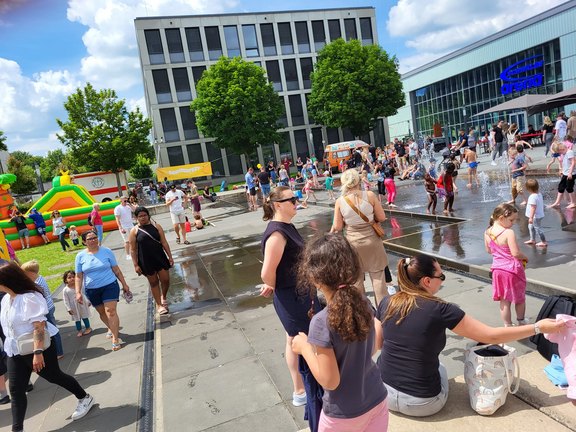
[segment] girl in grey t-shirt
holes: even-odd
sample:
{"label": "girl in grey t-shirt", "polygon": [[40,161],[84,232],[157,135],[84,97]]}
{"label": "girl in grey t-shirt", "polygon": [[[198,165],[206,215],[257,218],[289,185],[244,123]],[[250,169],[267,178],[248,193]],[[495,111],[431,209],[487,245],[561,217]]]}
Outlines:
{"label": "girl in grey t-shirt", "polygon": [[354,287],[360,273],[359,259],[355,250],[345,238],[336,234],[327,234],[306,246],[299,270],[300,286],[311,286],[312,295],[319,288],[327,300],[327,307],[312,317],[308,336],[302,332],[293,339],[292,348],[294,352],[303,356],[317,381],[324,389],[323,406],[319,424],[319,431],[330,430],[349,430],[386,432],[388,424],[387,392],[381,380],[378,368],[372,359],[375,348],[376,332],[380,330],[379,322],[375,326],[374,313],[368,299]]}

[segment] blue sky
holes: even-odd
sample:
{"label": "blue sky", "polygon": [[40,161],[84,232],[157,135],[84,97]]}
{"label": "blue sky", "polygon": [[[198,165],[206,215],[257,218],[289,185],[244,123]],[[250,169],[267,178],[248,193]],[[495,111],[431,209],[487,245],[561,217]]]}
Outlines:
{"label": "blue sky", "polygon": [[566,0],[492,0],[488,9],[485,1],[439,0],[403,0],[291,1],[270,9],[270,2],[262,0],[0,0],[0,128],[7,137],[8,150],[23,150],[42,155],[60,145],[55,134],[59,132],[55,119],[67,116],[62,106],[66,97],[89,81],[97,88],[113,88],[130,108],[138,106],[145,111],[143,89],[133,23],[134,17],[147,16],[246,12],[371,6],[376,8],[377,31],[380,45],[399,59],[402,72],[426,63],[543,11]]}

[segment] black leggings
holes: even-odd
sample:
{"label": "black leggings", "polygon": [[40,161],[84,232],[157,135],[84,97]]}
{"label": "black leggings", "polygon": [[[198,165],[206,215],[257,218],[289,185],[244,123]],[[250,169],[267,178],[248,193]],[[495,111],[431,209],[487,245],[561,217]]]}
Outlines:
{"label": "black leggings", "polygon": [[66,235],[65,232],[61,232],[63,233],[59,234],[59,240],[63,250],[66,251],[66,248],[70,248],[70,246],[68,242],[66,241],[65,236]]}
{"label": "black leggings", "polygon": [[[27,407],[27,402],[26,389],[32,372],[33,354],[28,355],[8,357],[8,371],[7,375],[9,382],[9,388],[12,402],[11,406],[12,414],[12,431],[22,431]],[[56,384],[62,387],[72,393],[79,399],[85,398],[86,393],[77,381],[71,376],[66,374],[60,370],[57,357],[54,338],[52,338],[50,347],[44,353],[44,357],[45,367],[40,371],[39,375],[51,383]]]}

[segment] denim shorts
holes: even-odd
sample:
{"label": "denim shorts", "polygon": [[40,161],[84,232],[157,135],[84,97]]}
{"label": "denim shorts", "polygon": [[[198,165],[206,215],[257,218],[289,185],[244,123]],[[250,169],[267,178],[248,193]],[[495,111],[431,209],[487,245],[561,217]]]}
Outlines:
{"label": "denim shorts", "polygon": [[105,286],[97,288],[90,288],[85,290],[86,297],[87,297],[91,304],[95,307],[102,305],[107,302],[115,301],[119,301],[119,297],[120,289],[119,285],[117,281]]}
{"label": "denim shorts", "polygon": [[37,233],[40,235],[45,235],[46,233],[46,228],[44,227],[36,227]]}
{"label": "denim shorts", "polygon": [[20,238],[29,237],[29,229],[27,228],[19,230],[18,231],[18,235]]}

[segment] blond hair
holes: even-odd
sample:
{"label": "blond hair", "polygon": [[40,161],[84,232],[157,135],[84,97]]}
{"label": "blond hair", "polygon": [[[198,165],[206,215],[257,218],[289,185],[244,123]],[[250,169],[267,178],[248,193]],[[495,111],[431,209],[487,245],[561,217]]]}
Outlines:
{"label": "blond hair", "polygon": [[544,124],[548,126],[552,125],[552,122],[549,116],[545,116],[544,119]]}
{"label": "blond hair", "polygon": [[22,270],[33,273],[39,273],[40,267],[38,261],[34,260],[33,260],[25,262],[21,266]]}
{"label": "blond hair", "polygon": [[360,183],[360,177],[358,171],[355,169],[347,169],[342,175],[340,179],[341,181],[341,194],[342,196],[346,195],[349,191],[358,187]]}

